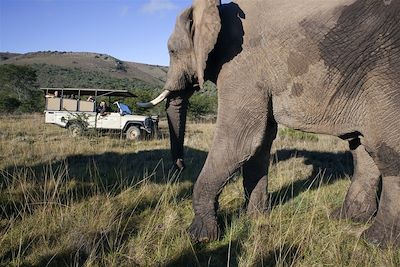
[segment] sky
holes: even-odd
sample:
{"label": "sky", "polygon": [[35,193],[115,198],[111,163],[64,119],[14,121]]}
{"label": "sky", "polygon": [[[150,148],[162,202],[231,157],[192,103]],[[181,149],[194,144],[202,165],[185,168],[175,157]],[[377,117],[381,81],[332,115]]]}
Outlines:
{"label": "sky", "polygon": [[21,53],[52,50],[56,51],[93,52],[108,54],[122,60],[161,65],[169,65],[169,60],[167,45],[167,41],[173,29],[177,15],[183,10],[191,5],[192,0],[0,0],[0,51]]}

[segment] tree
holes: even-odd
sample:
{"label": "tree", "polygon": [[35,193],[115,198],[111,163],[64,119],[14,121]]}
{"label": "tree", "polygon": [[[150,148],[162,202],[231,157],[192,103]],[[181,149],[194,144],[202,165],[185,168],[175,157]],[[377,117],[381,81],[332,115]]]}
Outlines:
{"label": "tree", "polygon": [[44,107],[44,101],[41,93],[38,89],[37,76],[35,70],[27,66],[20,66],[8,64],[0,65],[0,97],[2,110],[0,112],[13,112],[17,110],[24,112],[38,111]]}
{"label": "tree", "polygon": [[10,113],[15,111],[20,107],[21,103],[19,100],[14,97],[11,97],[7,95],[4,95],[0,94],[0,112],[3,113]]}
{"label": "tree", "polygon": [[189,115],[191,118],[198,119],[204,116],[211,115],[215,115],[217,112],[218,101],[217,100],[217,89],[215,84],[209,81],[204,84],[203,89],[199,92],[195,92],[195,94],[190,98],[189,103]]}

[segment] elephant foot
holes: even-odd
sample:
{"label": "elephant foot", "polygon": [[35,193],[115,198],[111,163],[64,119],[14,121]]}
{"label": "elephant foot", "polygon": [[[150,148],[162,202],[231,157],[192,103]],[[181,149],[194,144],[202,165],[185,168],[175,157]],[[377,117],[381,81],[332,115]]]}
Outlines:
{"label": "elephant foot", "polygon": [[376,221],[377,222],[374,222],[372,226],[363,232],[361,236],[369,243],[378,246],[382,248],[392,247],[399,248],[400,246],[400,230],[397,228],[388,228],[381,224]]}
{"label": "elephant foot", "polygon": [[214,241],[218,239],[219,239],[220,234],[220,230],[216,219],[208,219],[202,218],[199,216],[195,216],[191,225],[188,229],[188,232],[192,240],[196,242],[207,242]]}
{"label": "elephant foot", "polygon": [[355,222],[362,223],[366,223],[370,221],[375,215],[377,210],[376,205],[370,205],[366,206],[365,204],[357,203],[353,203],[353,205],[348,206],[344,204],[343,206],[334,210],[330,215],[331,218],[338,220],[344,219],[348,219]]}

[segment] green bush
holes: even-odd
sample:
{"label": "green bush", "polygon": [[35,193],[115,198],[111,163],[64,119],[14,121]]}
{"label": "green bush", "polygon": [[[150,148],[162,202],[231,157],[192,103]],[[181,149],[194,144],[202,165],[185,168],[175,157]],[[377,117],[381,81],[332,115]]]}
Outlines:
{"label": "green bush", "polygon": [[216,114],[217,100],[215,96],[203,94],[196,94],[191,97],[189,104],[189,117],[190,117],[194,119],[198,119],[204,116],[215,114]]}
{"label": "green bush", "polygon": [[130,106],[135,114],[155,115],[162,114],[163,116],[164,112],[163,111],[165,107],[162,103],[155,107],[150,109],[146,109],[138,107],[135,102],[147,102],[153,99],[157,96],[159,92],[155,90],[148,90],[140,88],[136,88],[131,91],[138,97],[131,99],[130,98],[127,102],[128,106]]}
{"label": "green bush", "polygon": [[21,103],[17,98],[11,96],[5,95],[0,95],[0,112],[3,113],[10,113],[14,112],[20,107]]}
{"label": "green bush", "polygon": [[216,115],[217,111],[217,106],[218,102],[217,97],[217,89],[215,84],[211,82],[206,82],[203,89],[199,92],[195,92],[189,101],[189,111],[188,116],[193,119],[198,119],[205,116],[212,115]]}
{"label": "green bush", "polygon": [[26,66],[20,66],[8,64],[0,65],[0,112],[10,113],[13,112],[31,112],[43,110],[44,100],[38,87],[36,71],[30,67]]}

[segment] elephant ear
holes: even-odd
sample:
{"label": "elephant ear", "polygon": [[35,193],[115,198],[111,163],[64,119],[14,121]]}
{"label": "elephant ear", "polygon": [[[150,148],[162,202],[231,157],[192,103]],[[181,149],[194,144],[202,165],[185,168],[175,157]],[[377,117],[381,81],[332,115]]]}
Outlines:
{"label": "elephant ear", "polygon": [[220,0],[194,0],[193,7],[193,31],[194,35],[193,38],[194,48],[196,59],[196,69],[199,85],[202,89],[204,82],[204,73],[209,53],[213,50],[218,38],[219,33],[221,28],[221,21],[218,8],[218,5],[220,5]]}

